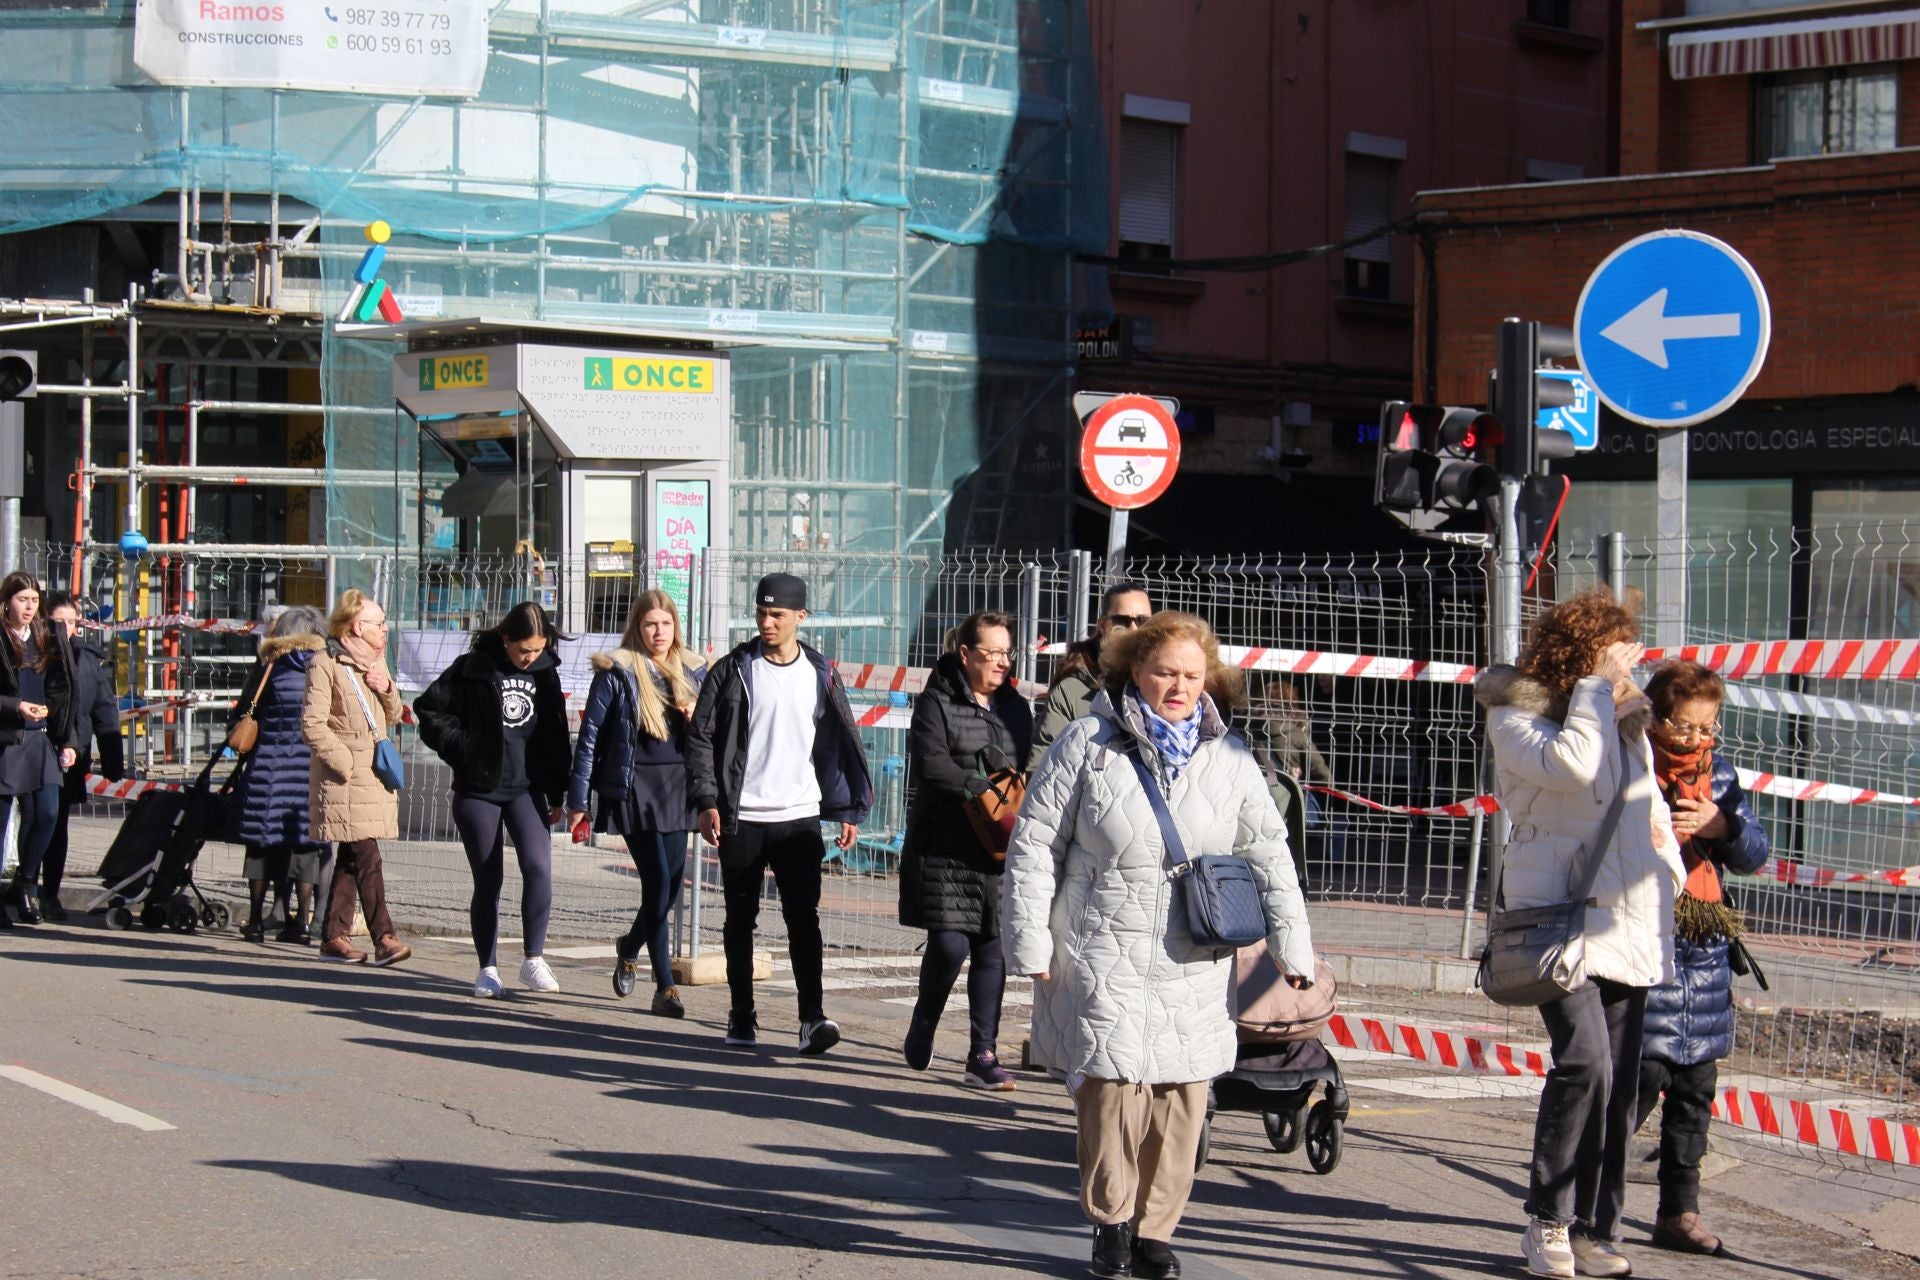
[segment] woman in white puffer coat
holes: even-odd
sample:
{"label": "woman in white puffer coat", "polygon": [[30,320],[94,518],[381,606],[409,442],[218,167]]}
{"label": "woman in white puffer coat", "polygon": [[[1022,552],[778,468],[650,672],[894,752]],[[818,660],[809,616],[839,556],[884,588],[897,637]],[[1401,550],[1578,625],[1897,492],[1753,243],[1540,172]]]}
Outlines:
{"label": "woman in white puffer coat", "polygon": [[1617,829],[1602,857],[1583,932],[1585,986],[1540,1008],[1554,1056],[1537,1116],[1522,1253],[1531,1272],[1549,1276],[1626,1276],[1631,1265],[1617,1247],[1624,1195],[1627,1146],[1634,1128],[1643,1014],[1648,989],[1673,978],[1673,904],[1685,876],[1668,809],[1655,780],[1648,731],[1653,709],[1629,676],[1644,656],[1633,617],[1604,592],[1591,592],[1563,602],[1541,616],[1517,667],[1493,667],[1478,680],[1475,696],[1486,709],[1499,798],[1514,824],[1501,869],[1504,906],[1516,909],[1564,903],[1576,892],[1586,852],[1597,838],[1617,794],[1624,797]]}
{"label": "woman in white puffer coat", "polygon": [[1281,819],[1250,749],[1228,730],[1209,691],[1237,686],[1236,674],[1221,665],[1212,628],[1192,614],[1160,613],[1138,630],[1110,635],[1101,656],[1105,688],[1049,749],[1034,774],[1011,839],[1005,877],[1004,945],[1011,971],[1035,976],[1033,1056],[1068,1080],[1076,1108],[1083,1211],[1094,1224],[1093,1273],[1104,1276],[1170,1277],[1180,1274],[1169,1240],[1190,1194],[1210,1081],[1235,1065],[1236,1037],[1227,1006],[1232,954],[1195,945],[1167,874],[1170,862],[1155,812],[1127,750],[1136,750],[1163,793],[1188,856],[1235,853],[1250,862],[1266,908],[1271,953],[1295,987],[1310,984],[1314,959],[1304,904]]}

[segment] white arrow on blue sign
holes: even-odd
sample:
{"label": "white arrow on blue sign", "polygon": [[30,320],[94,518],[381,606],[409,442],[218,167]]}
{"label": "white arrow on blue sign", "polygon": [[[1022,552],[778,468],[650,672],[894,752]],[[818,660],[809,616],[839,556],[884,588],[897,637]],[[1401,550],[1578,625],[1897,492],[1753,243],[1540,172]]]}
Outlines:
{"label": "white arrow on blue sign", "polygon": [[1770,305],[1757,272],[1735,249],[1712,237],[1686,230],[1664,230],[1643,235],[1617,248],[1595,269],[1582,290],[1574,322],[1576,355],[1586,378],[1600,398],[1623,417],[1656,428],[1682,428],[1714,417],[1737,401],[1761,369],[1771,338]]}
{"label": "white arrow on blue sign", "polygon": [[1578,451],[1590,451],[1599,445],[1600,401],[1585,378],[1577,370],[1539,369],[1539,377],[1568,382],[1572,386],[1573,400],[1571,404],[1538,410],[1536,424],[1539,428],[1563,431],[1572,436]]}

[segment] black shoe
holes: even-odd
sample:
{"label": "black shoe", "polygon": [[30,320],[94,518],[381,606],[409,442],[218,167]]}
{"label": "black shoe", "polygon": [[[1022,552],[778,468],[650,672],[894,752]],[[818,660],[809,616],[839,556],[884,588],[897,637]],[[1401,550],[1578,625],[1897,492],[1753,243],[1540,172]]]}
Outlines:
{"label": "black shoe", "polygon": [[933,1054],[936,1022],[931,1020],[924,1021],[916,1014],[912,1020],[903,1045],[903,1054],[907,1065],[918,1072],[929,1068]]}
{"label": "black shoe", "polygon": [[798,1039],[798,1052],[803,1055],[814,1056],[823,1054],[838,1044],[841,1038],[841,1030],[832,1019],[820,1018],[803,1022]]}
{"label": "black shoe", "polygon": [[651,1007],[651,1014],[674,1019],[684,1018],[685,1008],[676,987],[656,988]]}
{"label": "black shoe", "polygon": [[41,904],[41,915],[47,922],[64,923],[69,919],[69,914],[56,895],[43,896]]}
{"label": "black shoe", "polygon": [[13,908],[19,924],[29,926],[39,925],[43,920],[32,893],[23,887],[16,886],[8,895],[8,900]]}
{"label": "black shoe", "polygon": [[263,943],[265,939],[265,925],[257,919],[244,924],[240,931],[240,935],[244,941],[255,943]]}
{"label": "black shoe", "polygon": [[727,1046],[742,1047],[754,1047],[757,1043],[757,1020],[752,1010],[742,1011],[736,1010],[730,1012],[724,1042]]}
{"label": "black shoe", "polygon": [[1099,1225],[1095,1228],[1090,1268],[1091,1274],[1100,1277],[1125,1277],[1133,1274],[1132,1224],[1127,1222],[1117,1224]]}
{"label": "black shoe", "polygon": [[275,935],[275,940],[280,943],[303,944],[308,940],[304,931],[289,923]]}
{"label": "black shoe", "polygon": [[1182,1274],[1177,1256],[1167,1243],[1146,1239],[1135,1239],[1132,1243],[1132,1275],[1150,1280],[1173,1280]]}

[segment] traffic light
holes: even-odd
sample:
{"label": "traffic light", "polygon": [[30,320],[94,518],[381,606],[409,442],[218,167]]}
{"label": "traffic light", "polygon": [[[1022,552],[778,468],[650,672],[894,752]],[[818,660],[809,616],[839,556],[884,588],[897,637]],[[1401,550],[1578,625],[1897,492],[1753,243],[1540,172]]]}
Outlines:
{"label": "traffic light", "polygon": [[1569,433],[1537,425],[1540,410],[1571,405],[1575,396],[1571,384],[1563,379],[1539,376],[1544,362],[1574,357],[1573,333],[1568,329],[1510,318],[1502,322],[1498,339],[1498,359],[1494,380],[1493,401],[1495,414],[1510,427],[1499,457],[1500,474],[1523,479],[1548,473],[1550,463],[1575,456],[1575,440]]}
{"label": "traffic light", "polygon": [[1496,416],[1472,408],[1389,401],[1382,407],[1376,470],[1375,505],[1390,512],[1444,512],[1468,510],[1499,492],[1499,472],[1482,458],[1483,451],[1497,447],[1504,433]]}
{"label": "traffic light", "polygon": [[31,397],[36,394],[37,360],[35,353],[10,350],[0,350],[0,403]]}

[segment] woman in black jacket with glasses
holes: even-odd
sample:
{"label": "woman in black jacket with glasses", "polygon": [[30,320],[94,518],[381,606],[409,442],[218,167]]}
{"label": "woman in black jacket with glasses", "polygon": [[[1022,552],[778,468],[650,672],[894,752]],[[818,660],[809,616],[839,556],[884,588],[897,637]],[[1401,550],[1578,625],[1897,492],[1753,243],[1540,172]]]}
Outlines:
{"label": "woman in black jacket with glasses", "polygon": [[[21,925],[38,925],[42,919],[35,896],[43,858],[57,822],[63,770],[73,767],[77,759],[73,689],[74,661],[70,647],[42,616],[40,583],[30,574],[16,570],[0,580],[0,711],[0,798],[18,802],[18,866],[5,900]],[[0,928],[11,926],[0,909]]]}

